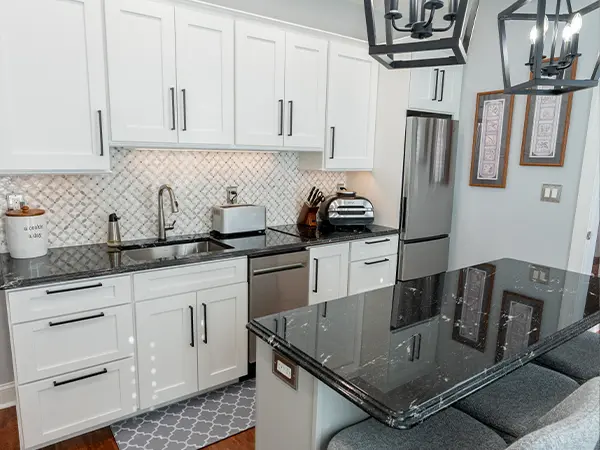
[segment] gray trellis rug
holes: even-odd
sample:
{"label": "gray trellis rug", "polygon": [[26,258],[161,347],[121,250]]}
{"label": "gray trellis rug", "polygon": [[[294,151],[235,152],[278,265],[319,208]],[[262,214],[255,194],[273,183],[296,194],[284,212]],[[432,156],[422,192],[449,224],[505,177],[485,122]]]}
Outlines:
{"label": "gray trellis rug", "polygon": [[255,426],[255,380],[246,380],[181,402],[148,412],[115,424],[111,428],[120,450],[196,450],[239,433]]}

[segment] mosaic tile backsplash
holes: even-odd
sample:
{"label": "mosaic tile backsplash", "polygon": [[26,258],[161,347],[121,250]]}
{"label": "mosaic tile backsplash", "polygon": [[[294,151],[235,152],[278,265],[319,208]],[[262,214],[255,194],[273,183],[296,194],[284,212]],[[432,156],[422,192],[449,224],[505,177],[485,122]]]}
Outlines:
{"label": "mosaic tile backsplash", "polygon": [[[346,182],[344,173],[299,170],[299,155],[293,152],[221,152],[111,149],[112,173],[101,175],[41,175],[0,177],[0,198],[2,211],[6,209],[5,196],[9,193],[23,193],[31,206],[44,208],[48,214],[49,246],[54,247],[106,242],[108,215],[115,211],[120,218],[122,240],[157,237],[157,193],[160,185],[166,183],[173,187],[179,203],[180,213],[167,218],[167,222],[177,219],[175,229],[169,235],[180,235],[211,231],[210,209],[213,205],[225,203],[227,186],[238,185],[239,202],[266,205],[268,225],[295,223],[300,206],[314,184],[327,194],[335,191],[337,183]],[[0,252],[7,252],[3,219],[0,223]],[[165,194],[165,211],[170,212],[168,198]]]}

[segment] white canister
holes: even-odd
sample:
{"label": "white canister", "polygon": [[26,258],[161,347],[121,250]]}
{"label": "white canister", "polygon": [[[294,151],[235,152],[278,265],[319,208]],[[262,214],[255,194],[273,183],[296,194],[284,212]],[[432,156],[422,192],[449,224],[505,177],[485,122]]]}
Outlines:
{"label": "white canister", "polygon": [[19,210],[11,210],[6,212],[5,220],[8,249],[12,258],[20,259],[34,258],[46,255],[48,250],[48,236],[46,216],[45,211],[41,209],[32,209],[26,206]]}

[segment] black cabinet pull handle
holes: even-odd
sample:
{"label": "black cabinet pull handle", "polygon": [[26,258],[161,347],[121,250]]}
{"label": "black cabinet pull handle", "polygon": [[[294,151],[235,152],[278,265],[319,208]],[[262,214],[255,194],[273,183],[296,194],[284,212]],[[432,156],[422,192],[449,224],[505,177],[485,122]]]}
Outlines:
{"label": "black cabinet pull handle", "polygon": [[390,242],[390,239],[388,238],[384,239],[383,239],[375,241],[366,241],[365,244],[368,245],[377,244],[381,243]]}
{"label": "black cabinet pull handle", "polygon": [[373,265],[382,263],[387,262],[390,260],[387,258],[384,259],[370,262],[368,261],[363,264],[368,265]]}
{"label": "black cabinet pull handle", "polygon": [[52,295],[57,294],[70,292],[96,288],[101,287],[104,285],[101,283],[97,283],[93,285],[83,286],[68,288],[53,290],[46,290],[46,294],[48,295]]}
{"label": "black cabinet pull handle", "polygon": [[275,326],[275,334],[278,335],[279,327],[279,322],[277,318],[272,319],[274,320]]}
{"label": "black cabinet pull handle", "polygon": [[289,119],[289,132],[288,136],[290,136],[290,138],[293,134],[293,101],[289,101],[290,118]]}
{"label": "black cabinet pull handle", "polygon": [[208,331],[207,324],[207,305],[204,303],[202,304],[203,308],[203,312],[204,332],[204,337],[203,341],[205,345],[206,344],[208,343],[207,329]]}
{"label": "black cabinet pull handle", "polygon": [[330,159],[334,159],[335,145],[335,127],[333,126],[329,129],[331,129],[331,152],[329,160]]}
{"label": "black cabinet pull handle", "polygon": [[195,347],[195,343],[194,324],[194,307],[190,305],[189,306],[190,313],[191,329],[191,338],[190,345],[191,347]]}
{"label": "black cabinet pull handle", "polygon": [[103,111],[99,110],[97,112],[98,116],[99,128],[100,149],[100,156],[104,156],[104,146],[103,127],[103,123],[102,112]]}
{"label": "black cabinet pull handle", "polygon": [[287,317],[284,316],[283,319],[283,339],[286,340],[287,340]]}
{"label": "black cabinet pull handle", "polygon": [[437,101],[442,102],[443,100],[445,88],[445,76],[446,70],[441,70],[442,79],[441,84],[441,92],[440,99]]}
{"label": "black cabinet pull handle", "polygon": [[53,386],[56,387],[72,383],[83,380],[101,375],[108,373],[108,371],[105,367],[103,370],[98,372],[71,379],[69,380],[57,382],[58,381],[53,381]]}
{"label": "black cabinet pull handle", "polygon": [[101,313],[94,315],[80,318],[67,320],[56,322],[49,322],[49,326],[51,327],[64,325],[68,324],[73,323],[90,320],[98,318],[105,317],[105,313]]}
{"label": "black cabinet pull handle", "polygon": [[438,90],[439,78],[439,74],[440,70],[439,69],[435,69],[436,77],[435,86],[434,97],[432,100],[432,101],[436,101],[437,100]]}
{"label": "black cabinet pull handle", "polygon": [[181,89],[182,95],[182,100],[183,120],[182,131],[187,131],[187,102],[186,89]]}
{"label": "black cabinet pull handle", "polygon": [[318,284],[319,266],[319,260],[316,258],[314,258],[315,266],[315,279],[313,293],[317,293],[318,291]]}
{"label": "black cabinet pull handle", "polygon": [[415,353],[416,336],[414,334],[411,339],[411,347],[409,357],[409,361],[412,362],[414,361],[415,357],[414,353]]}
{"label": "black cabinet pull handle", "polygon": [[171,86],[170,90],[171,100],[172,120],[172,125],[171,130],[176,130],[176,121],[175,100],[175,88]]}
{"label": "black cabinet pull handle", "polygon": [[421,342],[422,338],[421,333],[417,334],[417,340],[415,352],[415,357],[418,361],[420,358]]}
{"label": "black cabinet pull handle", "polygon": [[328,302],[324,302],[323,311],[322,317],[325,318],[327,317],[328,306]]}
{"label": "black cabinet pull handle", "polygon": [[284,132],[283,128],[284,128],[283,122],[284,108],[284,101],[285,100],[281,99],[278,101],[279,105],[279,131],[278,135],[283,137]]}

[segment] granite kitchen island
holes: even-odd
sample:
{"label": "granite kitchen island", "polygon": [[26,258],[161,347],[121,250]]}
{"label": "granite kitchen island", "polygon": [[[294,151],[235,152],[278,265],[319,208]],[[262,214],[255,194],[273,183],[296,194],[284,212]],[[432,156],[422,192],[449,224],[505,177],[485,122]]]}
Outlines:
{"label": "granite kitchen island", "polygon": [[371,416],[391,427],[403,429],[415,426],[432,415],[573,338],[600,322],[600,300],[597,278],[509,259],[503,259],[435,276],[399,283],[392,287],[253,320],[247,327],[259,338],[257,358],[257,416],[256,449],[261,450],[323,449],[334,434],[344,427]]}

